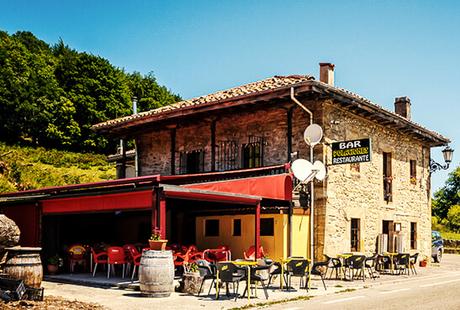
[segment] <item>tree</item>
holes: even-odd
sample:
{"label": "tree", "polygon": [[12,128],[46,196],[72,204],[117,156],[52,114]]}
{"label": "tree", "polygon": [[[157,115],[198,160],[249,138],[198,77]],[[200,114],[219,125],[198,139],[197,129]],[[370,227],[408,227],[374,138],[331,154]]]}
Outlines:
{"label": "tree", "polygon": [[448,224],[451,229],[455,231],[459,231],[460,229],[460,205],[453,205],[449,210],[447,214],[447,218],[449,222],[449,224]]}
{"label": "tree", "polygon": [[449,209],[453,206],[460,205],[460,167],[457,167],[454,171],[450,173],[444,187],[435,192],[434,197],[432,201],[432,214],[442,219],[448,218]]}
{"label": "tree", "polygon": [[114,150],[115,143],[92,131],[91,126],[97,123],[132,114],[131,101],[134,95],[138,98],[140,112],[177,102],[181,98],[172,93],[165,87],[158,84],[153,74],[143,75],[137,72],[130,74],[114,66],[104,58],[72,49],[65,44],[62,39],[52,47],[29,32],[18,32],[12,35],[0,30],[0,139],[6,142],[29,144],[71,150],[102,152],[106,153]]}

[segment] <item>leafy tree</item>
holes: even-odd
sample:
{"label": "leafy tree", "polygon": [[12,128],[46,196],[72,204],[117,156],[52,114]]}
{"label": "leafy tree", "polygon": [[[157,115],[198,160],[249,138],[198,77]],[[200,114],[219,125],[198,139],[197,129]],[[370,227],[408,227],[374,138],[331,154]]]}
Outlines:
{"label": "leafy tree", "polygon": [[460,205],[460,167],[457,167],[454,171],[450,173],[444,187],[435,192],[434,197],[432,201],[432,214],[442,219],[448,218],[449,209],[453,206]]}
{"label": "leafy tree", "polygon": [[449,222],[449,224],[448,224],[451,229],[455,231],[459,231],[460,229],[460,205],[453,205],[449,210],[447,214],[447,219]]}
{"label": "leafy tree", "polygon": [[70,150],[110,152],[116,144],[93,132],[90,126],[103,121],[132,114],[131,98],[137,97],[140,112],[179,101],[180,97],[172,93],[165,87],[158,84],[153,74],[143,75],[137,72],[127,73],[111,64],[105,58],[74,50],[65,45],[62,39],[52,47],[29,32],[18,32],[12,35],[0,30],[0,139],[10,143],[23,143]]}

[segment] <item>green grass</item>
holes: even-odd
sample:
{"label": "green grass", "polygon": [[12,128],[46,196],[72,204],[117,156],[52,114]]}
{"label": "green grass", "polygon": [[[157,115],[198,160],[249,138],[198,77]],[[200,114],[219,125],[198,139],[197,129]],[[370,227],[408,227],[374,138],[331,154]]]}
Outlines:
{"label": "green grass", "polygon": [[45,187],[94,182],[112,179],[116,177],[115,165],[107,163],[105,155],[85,153],[77,153],[55,150],[48,150],[40,147],[36,148],[29,147],[11,146],[0,142],[0,193],[12,192],[22,190],[36,189]]}
{"label": "green grass", "polygon": [[259,307],[267,307],[273,305],[295,301],[308,300],[312,298],[309,296],[298,296],[296,297],[283,299],[281,300],[270,301],[266,302],[262,302],[251,304],[249,304],[239,307],[230,308],[229,310],[238,310],[254,308]]}

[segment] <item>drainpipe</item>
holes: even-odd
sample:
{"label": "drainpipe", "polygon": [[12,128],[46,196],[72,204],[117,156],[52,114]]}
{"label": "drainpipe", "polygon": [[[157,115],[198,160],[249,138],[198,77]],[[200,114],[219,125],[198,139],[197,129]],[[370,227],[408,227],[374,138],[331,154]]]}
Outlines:
{"label": "drainpipe", "polygon": [[[314,230],[314,181],[312,180],[310,184],[310,191],[311,191],[310,195],[311,199],[310,211],[310,246],[311,264],[315,263],[314,262],[314,236],[313,238]],[[294,94],[294,87],[291,87],[290,96],[291,100],[299,106],[310,115],[310,125],[313,124],[313,113],[301,103],[298,101]],[[313,148],[314,147],[310,146],[310,162],[313,163],[313,159],[314,155],[313,152]]]}
{"label": "drainpipe", "polygon": [[[135,160],[134,166],[135,170],[135,177],[138,177],[139,173],[139,169],[138,164],[139,166],[138,157],[138,149],[136,143],[136,139],[134,139]],[[137,114],[137,97],[133,97],[132,101],[133,115]]]}

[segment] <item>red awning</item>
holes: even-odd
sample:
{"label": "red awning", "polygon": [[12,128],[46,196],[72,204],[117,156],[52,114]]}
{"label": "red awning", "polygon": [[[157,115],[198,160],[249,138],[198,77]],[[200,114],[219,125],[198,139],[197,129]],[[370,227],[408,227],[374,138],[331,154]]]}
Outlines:
{"label": "red awning", "polygon": [[248,178],[212,182],[191,184],[187,185],[183,185],[183,187],[207,190],[217,192],[223,192],[257,196],[268,199],[285,200],[289,201],[292,200],[292,177],[288,174],[281,174],[276,175]]}
{"label": "red awning", "polygon": [[152,208],[152,190],[148,190],[144,191],[137,191],[111,194],[95,195],[90,195],[67,198],[62,198],[43,200],[41,202],[43,209],[43,214],[89,212],[113,211],[131,209],[135,210],[150,209]]}

